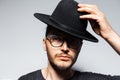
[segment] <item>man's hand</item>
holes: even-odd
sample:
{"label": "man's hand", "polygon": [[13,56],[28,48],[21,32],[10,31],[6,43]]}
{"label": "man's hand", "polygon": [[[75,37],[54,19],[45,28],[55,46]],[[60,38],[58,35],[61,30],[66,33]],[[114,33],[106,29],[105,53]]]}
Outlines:
{"label": "man's hand", "polygon": [[108,36],[111,30],[112,30],[111,27],[107,21],[103,13],[98,9],[96,5],[84,4],[79,4],[78,7],[79,5],[78,11],[83,12],[87,12],[88,14],[80,16],[81,19],[88,19],[95,33],[96,33],[102,37],[105,38],[110,37]]}
{"label": "man's hand", "polygon": [[80,17],[81,19],[85,19],[89,20],[90,23],[95,33],[99,35],[109,43],[113,48],[113,50],[114,48],[116,52],[120,55],[120,37],[112,28],[108,22],[104,14],[100,11],[96,5],[84,4],[78,4],[78,11],[81,12],[85,12],[89,13],[81,16]]}

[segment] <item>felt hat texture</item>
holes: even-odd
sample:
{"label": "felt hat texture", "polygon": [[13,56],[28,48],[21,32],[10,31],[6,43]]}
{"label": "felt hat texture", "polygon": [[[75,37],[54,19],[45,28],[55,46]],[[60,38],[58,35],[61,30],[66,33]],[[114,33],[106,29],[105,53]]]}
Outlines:
{"label": "felt hat texture", "polygon": [[80,15],[84,15],[87,14],[83,12],[79,12],[77,11],[78,7],[78,2],[77,2],[73,0],[61,0],[58,4],[54,11],[53,11],[52,15],[45,14],[41,13],[35,13],[34,16],[41,21],[51,26],[60,30],[69,34],[78,38],[80,38],[84,40],[87,40],[93,42],[98,42],[98,39],[95,37],[90,33],[86,30],[88,22],[86,19],[80,19],[79,17]]}

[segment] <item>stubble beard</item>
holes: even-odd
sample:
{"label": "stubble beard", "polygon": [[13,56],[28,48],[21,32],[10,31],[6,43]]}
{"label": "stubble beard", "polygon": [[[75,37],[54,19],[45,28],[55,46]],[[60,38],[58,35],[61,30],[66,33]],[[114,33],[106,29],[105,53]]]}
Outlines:
{"label": "stubble beard", "polygon": [[68,71],[71,67],[72,65],[66,67],[58,65],[53,62],[49,60],[50,65],[57,71]]}
{"label": "stubble beard", "polygon": [[48,59],[49,63],[52,67],[54,69],[57,71],[62,72],[70,70],[73,65],[76,61],[77,58],[73,60],[73,61],[70,65],[66,66],[61,66],[56,64],[58,63],[54,63],[54,60],[53,62],[49,55],[48,54]]}

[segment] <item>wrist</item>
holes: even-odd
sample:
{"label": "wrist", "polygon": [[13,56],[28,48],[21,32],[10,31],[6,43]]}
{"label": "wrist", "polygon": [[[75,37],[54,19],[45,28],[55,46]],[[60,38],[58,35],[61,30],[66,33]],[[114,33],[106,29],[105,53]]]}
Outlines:
{"label": "wrist", "polygon": [[116,38],[117,37],[117,33],[116,35],[115,31],[111,30],[107,33],[106,34],[105,36],[101,36],[107,41],[110,41]]}
{"label": "wrist", "polygon": [[111,26],[108,24],[104,25],[102,26],[104,26],[100,31],[100,35],[103,39],[108,40],[111,38],[112,38],[113,35],[115,35],[115,33]]}

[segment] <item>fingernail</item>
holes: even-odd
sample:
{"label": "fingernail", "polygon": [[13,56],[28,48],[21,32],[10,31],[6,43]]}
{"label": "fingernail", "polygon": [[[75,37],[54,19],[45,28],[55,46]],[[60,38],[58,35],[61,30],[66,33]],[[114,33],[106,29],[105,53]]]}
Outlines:
{"label": "fingernail", "polygon": [[82,9],[80,8],[76,9],[79,11]]}
{"label": "fingernail", "polygon": [[78,5],[79,6],[81,6],[80,2]]}
{"label": "fingernail", "polygon": [[80,4],[77,5],[80,6]]}

